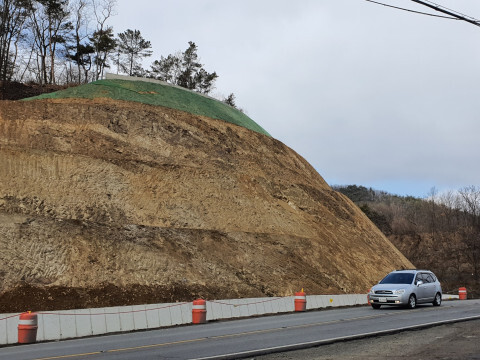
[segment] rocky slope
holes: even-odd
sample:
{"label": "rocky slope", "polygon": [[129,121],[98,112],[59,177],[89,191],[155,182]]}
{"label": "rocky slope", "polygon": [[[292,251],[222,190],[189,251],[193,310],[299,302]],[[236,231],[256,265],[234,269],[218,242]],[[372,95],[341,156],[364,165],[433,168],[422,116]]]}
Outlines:
{"label": "rocky slope", "polygon": [[60,99],[24,102],[0,101],[0,312],[114,305],[182,300],[190,300],[195,297],[220,298],[289,295],[303,287],[309,294],[364,292],[389,270],[413,266],[349,199],[329,187],[318,173],[299,155],[277,140],[229,123],[162,107],[104,99]]}

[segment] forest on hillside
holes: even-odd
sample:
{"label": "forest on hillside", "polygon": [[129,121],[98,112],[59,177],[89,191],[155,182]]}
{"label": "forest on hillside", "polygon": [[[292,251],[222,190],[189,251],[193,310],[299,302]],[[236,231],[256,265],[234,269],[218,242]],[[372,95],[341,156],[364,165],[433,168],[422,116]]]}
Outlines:
{"label": "forest on hillside", "polygon": [[[13,90],[20,84],[47,86],[72,86],[87,83],[104,78],[105,71],[160,80],[208,95],[215,87],[215,82],[218,77],[216,71],[208,72],[200,61],[198,47],[193,41],[189,41],[186,50],[163,56],[153,61],[148,69],[143,68],[144,59],[151,57],[153,53],[151,41],[144,38],[139,29],[127,29],[116,34],[109,22],[116,14],[117,0],[0,0],[0,82],[2,86],[2,94],[11,89],[14,81]],[[236,108],[234,93],[227,96],[217,94],[218,100]],[[15,99],[19,96],[6,95],[2,99]]]}
{"label": "forest on hillside", "polygon": [[108,25],[108,21],[115,14],[116,0],[0,0],[0,81],[34,82],[41,85],[54,84],[83,83],[100,78],[105,69],[110,67],[112,56],[116,49],[115,35],[112,27]]}
{"label": "forest on hillside", "polygon": [[469,286],[471,294],[480,295],[480,187],[470,186],[454,191],[440,193],[433,187],[428,196],[423,199],[407,196],[401,196],[390,194],[386,192],[355,185],[333,186],[334,189],[349,197],[417,268],[427,268],[435,272],[446,286],[453,292],[460,286]]}

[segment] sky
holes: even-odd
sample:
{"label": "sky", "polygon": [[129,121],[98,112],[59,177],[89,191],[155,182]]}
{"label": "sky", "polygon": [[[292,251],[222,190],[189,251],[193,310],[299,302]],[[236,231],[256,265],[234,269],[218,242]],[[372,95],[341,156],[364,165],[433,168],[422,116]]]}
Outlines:
{"label": "sky", "polygon": [[[421,15],[382,6],[362,0],[137,0],[118,0],[117,13],[110,22],[116,33],[135,28],[152,44],[153,56],[145,61],[147,69],[154,60],[188,48],[188,41],[195,41],[204,69],[219,74],[213,94],[224,97],[233,92],[238,106],[269,133],[304,157],[330,185],[360,185],[400,195],[426,197],[434,187],[439,192],[480,184],[480,98],[478,88],[480,84],[480,27],[464,22]],[[480,20],[480,0],[435,0],[439,4]],[[437,12],[408,0],[377,0],[391,5],[441,15]]]}

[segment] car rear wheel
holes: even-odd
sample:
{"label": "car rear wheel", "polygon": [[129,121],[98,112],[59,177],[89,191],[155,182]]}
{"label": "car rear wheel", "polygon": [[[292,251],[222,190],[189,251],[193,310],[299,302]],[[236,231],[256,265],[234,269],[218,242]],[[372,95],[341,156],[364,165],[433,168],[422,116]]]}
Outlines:
{"label": "car rear wheel", "polygon": [[440,293],[437,293],[433,302],[433,305],[436,306],[440,306],[442,301],[442,297]]}
{"label": "car rear wheel", "polygon": [[414,309],[416,306],[416,298],[414,294],[411,294],[408,301],[407,307],[410,309]]}
{"label": "car rear wheel", "polygon": [[372,303],[371,305],[373,309],[380,309],[381,305]]}

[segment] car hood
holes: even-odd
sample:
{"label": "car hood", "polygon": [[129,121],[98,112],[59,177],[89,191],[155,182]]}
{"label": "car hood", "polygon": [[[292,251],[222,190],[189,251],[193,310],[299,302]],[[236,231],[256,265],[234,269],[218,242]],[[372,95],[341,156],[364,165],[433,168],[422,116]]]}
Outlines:
{"label": "car hood", "polygon": [[374,286],[373,286],[372,290],[376,291],[381,290],[393,290],[406,289],[412,286],[410,285],[412,284],[378,284]]}

